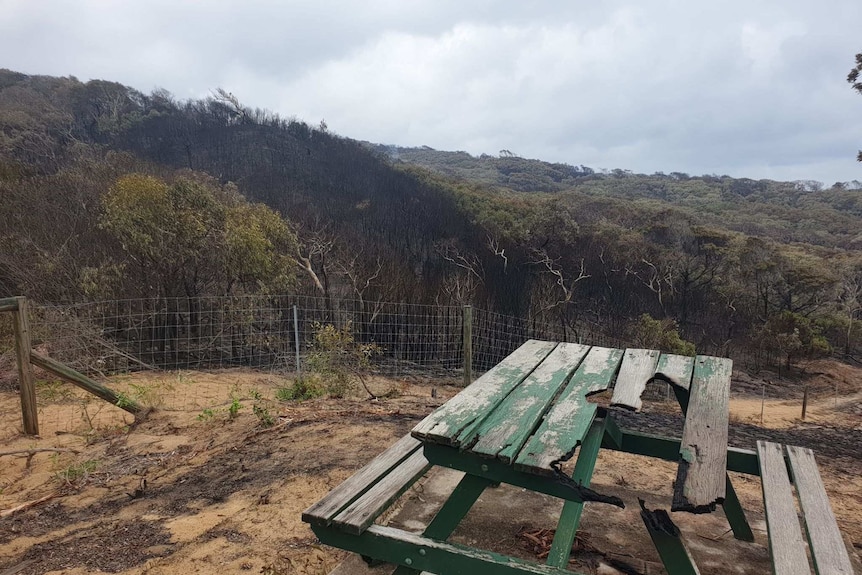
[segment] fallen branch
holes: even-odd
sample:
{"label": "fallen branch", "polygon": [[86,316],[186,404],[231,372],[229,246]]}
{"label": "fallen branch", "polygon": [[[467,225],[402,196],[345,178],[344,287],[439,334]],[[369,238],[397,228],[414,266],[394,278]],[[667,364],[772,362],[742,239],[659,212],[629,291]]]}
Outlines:
{"label": "fallen branch", "polygon": [[36,561],[33,559],[29,559],[23,561],[15,566],[8,568],[1,572],[0,571],[0,575],[14,575],[18,573]]}
{"label": "fallen branch", "polygon": [[67,448],[32,448],[30,449],[26,449],[7,451],[0,451],[0,456],[15,455],[25,455],[31,456],[36,453],[45,452],[70,452],[76,454],[80,452],[76,450]]}
{"label": "fallen branch", "polygon": [[30,449],[16,450],[0,452],[0,456],[9,455],[26,455],[26,459],[25,468],[29,469],[32,462],[32,459],[36,453],[45,452],[70,452],[76,454],[80,452],[76,450],[67,448],[32,448]]}
{"label": "fallen branch", "polygon": [[8,517],[18,512],[26,510],[34,507],[50,500],[58,496],[58,493],[54,493],[47,496],[27,502],[10,509],[0,511],[0,518]]}

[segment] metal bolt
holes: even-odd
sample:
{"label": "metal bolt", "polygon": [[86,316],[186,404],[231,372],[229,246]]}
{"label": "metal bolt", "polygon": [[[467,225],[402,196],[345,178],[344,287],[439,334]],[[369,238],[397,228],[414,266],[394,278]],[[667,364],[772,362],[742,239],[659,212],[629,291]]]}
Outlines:
{"label": "metal bolt", "polygon": [[488,467],[486,464],[482,464],[481,466],[481,470],[484,472],[487,472],[489,468]]}
{"label": "metal bolt", "polygon": [[421,556],[425,556],[426,554],[426,553],[425,549],[421,549],[420,548],[419,553]]}
{"label": "metal bolt", "polygon": [[412,565],[412,559],[408,557],[408,558],[405,559],[405,564],[409,566],[410,565]]}

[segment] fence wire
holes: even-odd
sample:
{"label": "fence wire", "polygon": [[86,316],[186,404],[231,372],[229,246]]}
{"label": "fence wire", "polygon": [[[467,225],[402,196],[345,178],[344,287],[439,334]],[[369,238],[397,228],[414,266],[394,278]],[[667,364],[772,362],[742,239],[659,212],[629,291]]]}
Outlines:
{"label": "fence wire", "polygon": [[[461,377],[464,371],[464,306],[443,306],[281,295],[263,296],[134,299],[63,305],[30,305],[33,348],[95,379],[111,378],[111,386],[118,391],[142,393],[141,377],[147,377],[147,391],[156,385],[163,408],[204,409],[225,399],[224,386],[241,395],[240,378],[228,375],[238,368],[260,372],[271,378],[292,378],[314,367],[311,359],[321,344],[320,335],[329,325],[349,340],[349,344],[375,350],[367,358],[367,372],[383,377]],[[575,328],[563,323],[547,323],[472,308],[471,315],[472,370],[476,375],[489,369],[530,338],[620,347],[620,342],[586,325]],[[123,425],[129,418],[124,412],[50,378],[39,386],[40,421],[58,432],[93,426],[94,421]],[[21,423],[7,409],[0,434],[6,436]],[[203,382],[200,370],[212,372]],[[221,380],[217,372],[228,373]]]}

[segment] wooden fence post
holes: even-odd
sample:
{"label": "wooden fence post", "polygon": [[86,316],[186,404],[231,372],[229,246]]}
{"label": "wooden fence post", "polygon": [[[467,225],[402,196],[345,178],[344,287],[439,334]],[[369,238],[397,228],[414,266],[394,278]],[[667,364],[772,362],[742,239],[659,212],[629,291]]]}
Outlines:
{"label": "wooden fence post", "polygon": [[19,378],[19,383],[24,432],[29,435],[39,435],[37,405],[36,401],[34,377],[31,362],[31,343],[29,323],[28,303],[25,297],[17,297],[17,308],[13,313],[14,331]]}
{"label": "wooden fence post", "polygon": [[472,305],[465,305],[463,309],[463,374],[464,378],[463,382],[465,387],[472,383]]}
{"label": "wooden fence post", "polygon": [[296,369],[297,376],[300,381],[302,380],[300,357],[300,344],[299,335],[298,312],[297,305],[293,304],[293,317],[294,329],[295,347]]}

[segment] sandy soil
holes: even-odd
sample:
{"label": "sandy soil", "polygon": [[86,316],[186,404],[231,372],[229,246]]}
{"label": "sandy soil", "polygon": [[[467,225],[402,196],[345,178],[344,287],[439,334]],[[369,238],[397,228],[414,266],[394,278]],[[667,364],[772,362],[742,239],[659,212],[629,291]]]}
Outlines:
{"label": "sandy soil", "polygon": [[[345,557],[342,552],[320,545],[300,518],[300,512],[405,433],[426,414],[459,390],[446,382],[373,380],[372,390],[389,398],[373,402],[361,397],[283,403],[274,400],[276,389],[287,381],[273,374],[234,370],[217,372],[143,373],[117,378],[112,384],[156,408],[140,423],[114,407],[87,401],[64,386],[40,386],[40,439],[16,434],[20,409],[15,393],[0,392],[0,452],[45,448],[59,451],[0,456],[0,572],[17,567],[22,575],[50,573],[154,573],[177,574],[224,572],[326,574]],[[823,477],[841,527],[858,553],[862,544],[862,440],[862,371],[822,362],[807,378],[826,380],[812,399],[805,423],[799,420],[801,402],[794,394],[790,399],[766,398],[760,429],[761,395],[732,398],[731,437],[744,442],[757,432],[778,434],[778,440],[812,446],[818,453]],[[625,493],[634,502],[638,493],[667,494],[674,477],[673,465],[644,465],[644,458],[614,453],[601,454],[594,482]],[[743,504],[753,517],[759,546],[751,553],[765,553],[759,479],[740,475],[733,478]],[[534,552],[516,530],[545,525],[512,525],[513,533],[493,537],[507,551],[527,557]],[[584,529],[595,533],[592,545],[621,547],[594,528],[608,517],[585,514]],[[649,403],[646,410],[662,426],[676,407],[671,403]],[[702,544],[707,550],[723,529],[705,523]],[[49,500],[19,512],[6,514],[16,506],[51,496]],[[261,409],[274,421],[272,428],[261,425]],[[645,559],[652,552],[647,540],[641,543]],[[842,381],[837,395],[829,384],[836,378]],[[241,406],[231,418],[233,400]]]}

